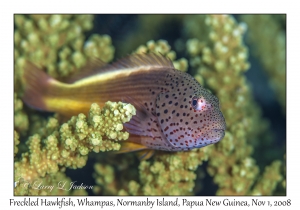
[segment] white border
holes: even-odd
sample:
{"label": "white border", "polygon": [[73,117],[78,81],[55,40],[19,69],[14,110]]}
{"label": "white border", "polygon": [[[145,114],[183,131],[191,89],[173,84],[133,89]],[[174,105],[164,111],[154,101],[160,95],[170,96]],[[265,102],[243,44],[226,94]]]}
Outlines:
{"label": "white border", "polygon": [[[300,96],[299,92],[300,88],[300,66],[298,62],[299,58],[299,13],[296,1],[280,1],[280,3],[268,0],[266,1],[259,0],[245,1],[187,1],[159,1],[155,0],[149,1],[93,1],[77,1],[79,0],[69,1],[54,0],[48,1],[31,1],[33,0],[19,1],[14,0],[12,1],[1,1],[0,5],[1,15],[1,25],[0,40],[1,44],[0,57],[1,63],[0,68],[1,122],[1,147],[0,151],[1,169],[0,192],[1,194],[0,205],[4,207],[9,207],[9,199],[13,197],[13,128],[13,14],[16,13],[225,13],[287,13],[287,121],[287,197],[266,197],[258,198],[266,201],[283,200],[288,198],[292,199],[292,207],[300,206],[298,195],[300,187],[299,182],[299,142]],[[114,197],[91,197],[90,200],[95,200],[104,199],[108,200],[117,199]],[[134,200],[145,200],[147,197],[125,197],[125,199]],[[230,197],[230,199],[242,199],[251,200],[253,197]],[[206,199],[202,197],[187,197],[192,200]],[[211,197],[216,200],[222,200],[227,197]],[[124,209],[136,209],[138,208],[126,207]],[[205,207],[206,210],[214,207]],[[167,207],[154,208],[157,209],[162,209]],[[32,207],[23,207],[28,209]]]}

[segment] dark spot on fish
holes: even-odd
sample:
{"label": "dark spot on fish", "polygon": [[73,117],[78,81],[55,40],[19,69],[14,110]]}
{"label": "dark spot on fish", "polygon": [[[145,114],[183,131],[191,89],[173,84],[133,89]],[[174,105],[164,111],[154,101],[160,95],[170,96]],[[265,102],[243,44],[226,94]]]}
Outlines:
{"label": "dark spot on fish", "polygon": [[169,101],[169,104],[172,104],[172,101]]}
{"label": "dark spot on fish", "polygon": [[163,118],[161,121],[161,124],[165,123],[164,122]]}
{"label": "dark spot on fish", "polygon": [[183,108],[183,105],[181,105],[180,108]]}
{"label": "dark spot on fish", "polygon": [[173,110],[172,113],[173,115],[175,112],[175,110]]}
{"label": "dark spot on fish", "polygon": [[156,92],[152,91],[152,95],[156,94],[154,93]]}
{"label": "dark spot on fish", "polygon": [[177,106],[178,104],[178,102],[177,102],[173,105]]}
{"label": "dark spot on fish", "polygon": [[168,111],[166,108],[164,111],[165,114],[169,112]]}

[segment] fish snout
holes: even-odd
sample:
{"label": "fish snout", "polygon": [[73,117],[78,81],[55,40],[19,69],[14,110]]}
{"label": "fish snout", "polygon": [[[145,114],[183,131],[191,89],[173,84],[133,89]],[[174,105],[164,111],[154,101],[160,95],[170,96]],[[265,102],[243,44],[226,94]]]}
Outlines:
{"label": "fish snout", "polygon": [[225,129],[213,129],[207,133],[207,139],[208,139],[213,142],[210,143],[216,143],[222,139],[225,135]]}
{"label": "fish snout", "polygon": [[225,119],[222,113],[220,112],[219,118],[214,122],[215,126],[214,124],[214,129],[224,130],[225,132],[226,128],[226,124]]}

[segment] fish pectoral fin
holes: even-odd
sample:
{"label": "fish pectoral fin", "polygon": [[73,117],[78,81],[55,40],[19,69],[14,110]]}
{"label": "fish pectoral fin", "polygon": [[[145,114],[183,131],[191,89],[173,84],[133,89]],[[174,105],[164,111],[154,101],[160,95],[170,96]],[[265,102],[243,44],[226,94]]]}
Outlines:
{"label": "fish pectoral fin", "polygon": [[136,111],[136,115],[132,117],[132,119],[128,122],[124,124],[124,126],[129,133],[142,136],[149,136],[153,137],[153,135],[149,126],[148,123],[154,121],[156,117],[155,116],[152,112],[148,111],[144,104],[142,102],[137,99],[130,97],[124,97],[122,102],[129,103],[135,107]]}
{"label": "fish pectoral fin", "polygon": [[140,161],[149,159],[154,155],[155,151],[156,150],[149,149],[145,149],[147,150],[142,150],[137,152],[137,155]]}

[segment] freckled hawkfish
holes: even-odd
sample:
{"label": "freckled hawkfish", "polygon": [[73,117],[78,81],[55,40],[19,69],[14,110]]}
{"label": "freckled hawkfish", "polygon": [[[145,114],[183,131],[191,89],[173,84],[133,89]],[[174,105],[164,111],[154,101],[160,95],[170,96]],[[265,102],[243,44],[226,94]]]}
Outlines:
{"label": "freckled hawkfish", "polygon": [[87,114],[92,103],[96,102],[102,107],[106,101],[120,101],[132,104],[136,109],[136,114],[124,127],[130,134],[129,139],[122,144],[120,152],[142,151],[141,158],[148,158],[152,156],[154,150],[175,151],[184,151],[202,147],[218,142],[224,137],[226,125],[225,120],[220,110],[218,98],[202,87],[191,75],[175,69],[171,61],[163,56],[154,54],[134,54],[111,64],[107,64],[95,59],[82,69],[82,73],[73,77],[66,83],[55,80],[34,65],[29,63],[25,69],[25,93],[23,99],[29,106],[42,110],[56,112],[66,116],[72,116],[81,113]]}

